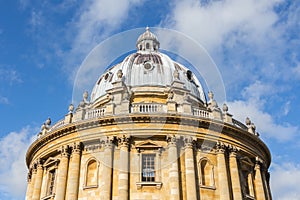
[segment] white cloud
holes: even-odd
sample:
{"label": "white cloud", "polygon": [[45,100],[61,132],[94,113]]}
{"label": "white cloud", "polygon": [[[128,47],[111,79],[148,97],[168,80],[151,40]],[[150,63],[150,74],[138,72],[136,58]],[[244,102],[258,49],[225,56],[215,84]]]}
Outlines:
{"label": "white cloud", "polygon": [[274,95],[281,91],[275,85],[267,84],[257,81],[252,84],[244,88],[242,92],[242,98],[246,100],[236,100],[228,103],[230,111],[233,115],[234,118],[238,119],[243,122],[245,121],[246,117],[250,117],[253,121],[258,129],[257,131],[260,132],[262,137],[267,138],[274,138],[281,142],[290,140],[294,138],[300,132],[299,127],[291,125],[287,123],[276,123],[275,117],[265,111],[265,108],[268,102],[266,97]]}
{"label": "white cloud", "polygon": [[299,200],[300,194],[299,186],[300,184],[300,164],[284,162],[284,163],[277,164],[273,164],[271,170],[271,190],[273,194],[273,199],[288,200]]}
{"label": "white cloud", "polygon": [[234,43],[238,40],[260,43],[264,43],[264,39],[268,39],[274,34],[276,35],[272,27],[277,20],[277,16],[273,9],[273,7],[280,1],[276,0],[272,1],[268,0],[254,1],[256,0],[246,0],[242,1],[238,0],[210,1],[206,4],[201,4],[201,1],[189,0],[187,1],[177,1],[174,5],[172,13],[164,23],[163,21],[163,25],[171,26],[176,29],[186,33],[193,37],[210,50],[220,46],[230,38],[230,43]]}
{"label": "white cloud", "polygon": [[[121,24],[128,21],[129,11],[139,5],[140,5],[141,0],[122,0],[124,1],[114,0],[109,1],[103,0],[97,1],[87,1],[82,5],[73,22],[69,31],[71,38],[75,38],[71,42],[71,50],[61,56],[65,56],[64,63],[66,70],[70,70],[74,71],[74,65],[78,67],[78,64],[82,62],[85,56],[100,42],[106,38],[116,30],[120,29]],[[74,74],[71,74],[73,79]]]}
{"label": "white cloud", "polygon": [[24,199],[24,196],[26,188],[27,180],[26,182],[27,174],[27,169],[25,163],[25,154],[29,145],[32,141],[32,134],[35,130],[28,127],[24,127],[21,131],[17,132],[12,132],[1,138],[0,143],[0,193],[10,199]]}
{"label": "white cloud", "polygon": [[7,97],[0,96],[0,104],[9,104],[9,101]]}
{"label": "white cloud", "polygon": [[22,80],[18,72],[15,70],[8,67],[2,66],[0,64],[0,84],[2,81],[2,85],[4,83],[14,84],[12,83],[21,83],[22,81]]}

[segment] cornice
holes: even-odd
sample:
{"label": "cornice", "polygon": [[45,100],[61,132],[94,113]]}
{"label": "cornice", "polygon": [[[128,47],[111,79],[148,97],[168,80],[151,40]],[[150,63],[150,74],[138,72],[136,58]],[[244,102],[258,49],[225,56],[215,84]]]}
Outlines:
{"label": "cornice", "polygon": [[[45,135],[39,138],[31,144],[27,152],[26,157],[26,163],[28,167],[35,153],[39,151],[42,147],[51,142],[57,139],[73,133],[101,126],[111,126],[120,124],[143,123],[154,123],[173,124],[194,126],[194,127],[207,129],[218,132],[220,129],[221,132],[217,139],[215,135],[209,133],[205,133],[205,138],[210,137],[210,136],[217,141],[219,140],[223,140],[227,142],[236,142],[233,140],[231,141],[221,136],[226,135],[238,141],[240,141],[239,145],[245,148],[250,148],[259,155],[262,155],[268,167],[271,161],[271,157],[270,152],[268,148],[262,140],[256,136],[246,131],[231,124],[225,123],[224,122],[207,118],[197,117],[189,115],[175,114],[135,114],[107,116],[93,119],[80,121],[75,123],[71,123],[60,128],[55,130],[51,131]],[[187,132],[190,130],[186,130]]]}

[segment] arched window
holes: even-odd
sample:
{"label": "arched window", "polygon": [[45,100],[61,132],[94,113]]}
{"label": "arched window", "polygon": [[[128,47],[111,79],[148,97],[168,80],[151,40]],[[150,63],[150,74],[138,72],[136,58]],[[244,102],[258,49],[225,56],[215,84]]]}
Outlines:
{"label": "arched window", "polygon": [[146,49],[150,49],[150,44],[148,43],[146,43]]}
{"label": "arched window", "polygon": [[214,178],[214,167],[213,165],[208,158],[202,158],[199,162],[199,171],[200,179],[200,186],[210,187],[213,188],[215,187]]}
{"label": "arched window", "polygon": [[86,177],[85,186],[88,187],[97,187],[98,185],[98,162],[94,159],[92,159],[87,162],[86,171]]}
{"label": "arched window", "polygon": [[252,161],[247,157],[244,157],[240,159],[240,165],[241,169],[240,174],[242,188],[243,194],[246,199],[250,199],[254,198],[254,192],[253,173],[254,165]]}

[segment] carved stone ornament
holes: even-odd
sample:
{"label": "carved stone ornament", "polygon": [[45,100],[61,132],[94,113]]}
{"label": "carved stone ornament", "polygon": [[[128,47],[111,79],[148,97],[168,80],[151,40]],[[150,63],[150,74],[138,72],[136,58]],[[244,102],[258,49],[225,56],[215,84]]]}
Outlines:
{"label": "carved stone ornament", "polygon": [[129,144],[129,140],[130,140],[128,136],[124,135],[123,136],[118,138],[119,145],[122,146],[128,146]]}
{"label": "carved stone ornament", "polygon": [[74,105],[72,104],[70,104],[68,110],[69,110],[69,114],[72,113],[73,113],[74,109]]}
{"label": "carved stone ornament", "polygon": [[172,135],[167,137],[167,141],[169,146],[176,146],[177,140],[177,139],[175,135]]}
{"label": "carved stone ornament", "polygon": [[219,153],[224,153],[226,149],[226,147],[225,143],[221,142],[217,142],[215,148],[216,146],[216,152]]}
{"label": "carved stone ornament", "polygon": [[185,137],[184,140],[184,144],[185,148],[193,148],[194,143],[194,139],[191,137]]}
{"label": "carved stone ornament", "polygon": [[64,145],[62,146],[61,146],[60,150],[61,156],[66,157],[70,156],[69,155],[69,146],[68,145]]}
{"label": "carved stone ornament", "polygon": [[224,103],[223,106],[223,112],[226,113],[228,112],[228,107],[226,103]]}
{"label": "carved stone ornament", "polygon": [[104,144],[104,148],[112,148],[113,144],[113,138],[109,137],[106,137],[105,139],[100,142]]}
{"label": "carved stone ornament", "polygon": [[73,142],[72,149],[72,153],[80,153],[81,151],[81,143],[79,142],[75,142],[74,144]]}
{"label": "carved stone ornament", "polygon": [[175,70],[173,74],[175,80],[179,80],[179,74],[178,70]]}
{"label": "carved stone ornament", "polygon": [[121,69],[119,71],[118,69],[117,75],[118,79],[121,79],[123,77],[123,73]]}
{"label": "carved stone ornament", "polygon": [[168,100],[172,100],[174,96],[174,94],[171,90],[168,94]]}

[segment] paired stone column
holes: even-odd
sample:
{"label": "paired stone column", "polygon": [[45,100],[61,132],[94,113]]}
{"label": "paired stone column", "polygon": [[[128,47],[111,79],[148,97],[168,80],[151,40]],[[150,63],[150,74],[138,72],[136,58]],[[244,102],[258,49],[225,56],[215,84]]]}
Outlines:
{"label": "paired stone column", "polygon": [[66,145],[61,147],[61,157],[58,169],[57,183],[56,190],[56,200],[65,200],[67,181],[68,170],[69,160],[69,147]]}
{"label": "paired stone column", "polygon": [[169,137],[168,138],[168,153],[169,171],[169,181],[170,200],[180,200],[179,179],[178,163],[177,160],[178,159],[177,152],[177,140],[175,136],[171,136]]}
{"label": "paired stone column", "polygon": [[232,187],[233,199],[236,200],[242,200],[242,193],[240,179],[239,170],[237,160],[237,148],[235,147],[233,147],[229,150],[231,150],[229,158],[230,171]]}
{"label": "paired stone column", "polygon": [[186,186],[186,196],[188,200],[195,200],[197,199],[196,184],[194,161],[193,148],[193,139],[192,137],[188,137],[184,139],[185,144],[184,149],[185,147],[185,168]]}
{"label": "paired stone column", "polygon": [[103,188],[100,194],[100,199],[103,200],[110,200],[111,198],[112,179],[112,158],[113,146],[113,142],[112,138],[107,137],[107,139],[103,141],[104,143],[104,152],[103,171],[103,181],[105,181],[105,184],[103,184]]}
{"label": "paired stone column", "polygon": [[225,152],[226,148],[224,144],[220,143],[217,143],[216,148],[217,158],[217,162],[218,168],[217,166],[218,180],[218,188],[219,192],[220,200],[226,200],[230,199],[229,185],[228,180],[227,169],[225,157]]}
{"label": "paired stone column", "polygon": [[36,173],[36,169],[32,168],[28,174],[28,182],[26,194],[26,200],[30,200],[32,198],[33,190],[35,179]]}
{"label": "paired stone column", "polygon": [[39,159],[38,158],[37,164],[37,168],[35,178],[33,190],[32,200],[40,200],[41,190],[42,183],[43,177],[43,168],[42,161]]}
{"label": "paired stone column", "polygon": [[129,145],[129,139],[127,136],[123,135],[120,139],[119,137],[120,152],[119,167],[118,186],[119,195],[119,199],[125,200],[129,199],[128,187],[129,181],[129,173],[128,175],[129,169],[129,151],[128,153]]}
{"label": "paired stone column", "polygon": [[266,200],[266,197],[264,187],[263,180],[261,172],[261,164],[257,159],[257,162],[256,162],[254,170],[255,170],[255,174],[254,183],[256,196],[256,200]]}
{"label": "paired stone column", "polygon": [[80,170],[81,152],[81,143],[79,142],[77,142],[73,144],[71,157],[69,167],[69,174],[67,184],[67,200],[76,200],[78,197],[79,182]]}

